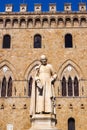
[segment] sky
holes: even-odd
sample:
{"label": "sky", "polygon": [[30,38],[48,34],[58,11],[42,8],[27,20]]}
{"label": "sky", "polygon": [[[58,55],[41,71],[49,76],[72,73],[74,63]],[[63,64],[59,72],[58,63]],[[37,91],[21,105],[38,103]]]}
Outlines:
{"label": "sky", "polygon": [[43,12],[47,12],[49,9],[49,3],[56,3],[57,11],[63,11],[64,9],[64,3],[71,3],[72,5],[72,11],[78,11],[78,4],[82,2],[85,3],[86,3],[86,7],[87,5],[87,0],[0,0],[0,12],[5,12],[5,5],[8,4],[13,4],[13,12],[19,12],[20,8],[19,8],[21,3],[22,5],[24,3],[28,5],[28,10],[29,12],[33,12],[34,10],[34,4],[36,3],[37,4],[38,3],[42,5],[42,10]]}

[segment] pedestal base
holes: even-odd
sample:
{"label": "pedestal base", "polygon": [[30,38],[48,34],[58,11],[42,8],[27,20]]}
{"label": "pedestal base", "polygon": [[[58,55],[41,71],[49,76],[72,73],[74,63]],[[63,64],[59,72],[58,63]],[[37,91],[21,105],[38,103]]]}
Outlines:
{"label": "pedestal base", "polygon": [[32,127],[28,130],[59,130],[55,127],[56,121],[55,115],[47,114],[37,114],[33,115],[33,117],[31,119]]}

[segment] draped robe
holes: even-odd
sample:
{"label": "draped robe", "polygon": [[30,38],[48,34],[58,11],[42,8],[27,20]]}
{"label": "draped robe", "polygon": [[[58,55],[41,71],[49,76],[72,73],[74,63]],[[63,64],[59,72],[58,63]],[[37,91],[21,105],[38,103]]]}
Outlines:
{"label": "draped robe", "polygon": [[36,71],[36,75],[35,75],[33,84],[32,89],[31,101],[30,108],[30,115],[32,115],[36,113],[40,113],[43,112],[48,113],[52,113],[52,104],[51,97],[55,97],[54,90],[54,84],[52,84],[52,80],[53,81],[55,80],[57,76],[52,67],[50,64],[45,64],[47,65],[42,65],[38,66],[38,69]]}

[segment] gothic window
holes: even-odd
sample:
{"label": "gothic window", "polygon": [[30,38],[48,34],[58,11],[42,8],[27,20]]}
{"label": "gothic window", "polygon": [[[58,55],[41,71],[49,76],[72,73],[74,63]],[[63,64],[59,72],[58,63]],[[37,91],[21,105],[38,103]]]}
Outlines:
{"label": "gothic window", "polygon": [[68,130],[75,130],[75,120],[73,118],[69,118],[68,121]]}
{"label": "gothic window", "polygon": [[72,35],[70,34],[66,34],[65,37],[65,48],[72,48],[73,44],[72,46]]}
{"label": "gothic window", "polygon": [[6,95],[6,78],[4,77],[2,81],[2,86],[1,93],[1,97],[5,97]]}
{"label": "gothic window", "polygon": [[8,97],[12,96],[12,78],[10,77],[8,81],[8,85],[7,94]]}
{"label": "gothic window", "polygon": [[66,96],[66,80],[64,76],[62,79],[62,96]]}
{"label": "gothic window", "polygon": [[68,96],[73,96],[72,84],[72,80],[70,76],[68,79]]}
{"label": "gothic window", "polygon": [[75,77],[74,80],[74,96],[79,96],[79,85],[77,77]]}
{"label": "gothic window", "polygon": [[31,97],[32,87],[33,78],[31,76],[28,83],[28,96]]}
{"label": "gothic window", "polygon": [[2,48],[10,48],[10,45],[11,39],[10,35],[4,35],[3,39],[3,43]]}
{"label": "gothic window", "polygon": [[34,36],[34,48],[41,48],[41,35],[38,34]]}

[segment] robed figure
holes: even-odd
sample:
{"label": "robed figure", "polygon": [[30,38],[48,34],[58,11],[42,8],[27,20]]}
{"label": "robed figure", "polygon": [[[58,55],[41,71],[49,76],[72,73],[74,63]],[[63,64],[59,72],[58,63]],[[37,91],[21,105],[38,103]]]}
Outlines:
{"label": "robed figure", "polygon": [[31,100],[30,109],[30,115],[42,113],[52,113],[52,105],[51,98],[54,97],[55,97],[54,90],[54,83],[57,77],[56,73],[55,73],[51,64],[47,64],[47,59],[45,55],[42,55],[40,59],[41,64],[40,65],[36,67],[36,72],[33,83],[32,90]]}

